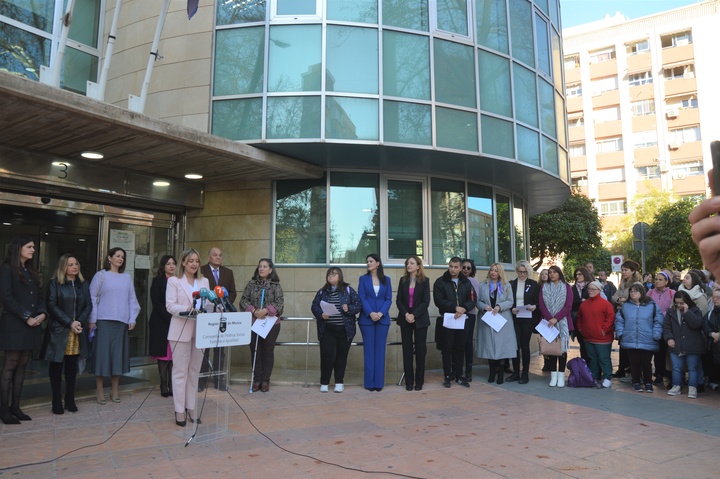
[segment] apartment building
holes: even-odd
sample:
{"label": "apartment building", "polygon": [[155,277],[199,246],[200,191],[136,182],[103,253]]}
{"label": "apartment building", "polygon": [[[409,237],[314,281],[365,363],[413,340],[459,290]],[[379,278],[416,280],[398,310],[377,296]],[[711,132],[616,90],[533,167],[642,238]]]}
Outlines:
{"label": "apartment building", "polygon": [[635,195],[646,193],[652,188],[669,191],[680,197],[704,197],[708,193],[705,173],[711,168],[709,146],[711,141],[720,139],[720,92],[716,86],[720,71],[718,64],[720,5],[718,0],[704,2],[632,20],[618,13],[602,20],[564,30],[564,60],[568,118],[569,150],[572,184],[595,201],[607,232],[617,229]]}

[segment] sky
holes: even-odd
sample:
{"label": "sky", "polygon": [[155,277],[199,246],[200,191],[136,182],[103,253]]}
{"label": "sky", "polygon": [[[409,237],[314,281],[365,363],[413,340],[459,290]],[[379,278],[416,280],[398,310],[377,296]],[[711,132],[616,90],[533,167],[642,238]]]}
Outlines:
{"label": "sky", "polygon": [[699,0],[626,0],[622,1],[610,0],[561,0],[562,27],[566,28],[602,19],[605,14],[614,15],[617,11],[631,19],[635,19],[644,16],[696,3]]}

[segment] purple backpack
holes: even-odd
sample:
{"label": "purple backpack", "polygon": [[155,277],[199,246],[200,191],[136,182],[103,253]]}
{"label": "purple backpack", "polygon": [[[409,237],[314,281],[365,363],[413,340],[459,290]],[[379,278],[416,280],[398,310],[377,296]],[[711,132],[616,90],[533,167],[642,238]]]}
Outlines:
{"label": "purple backpack", "polygon": [[577,357],[568,361],[567,366],[571,371],[568,380],[568,385],[575,388],[580,387],[596,387],[596,383],[588,366],[584,359]]}

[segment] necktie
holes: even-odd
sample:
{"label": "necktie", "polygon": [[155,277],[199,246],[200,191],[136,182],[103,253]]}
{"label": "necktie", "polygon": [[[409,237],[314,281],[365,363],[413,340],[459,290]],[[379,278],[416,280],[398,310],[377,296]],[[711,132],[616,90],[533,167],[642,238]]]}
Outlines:
{"label": "necktie", "polygon": [[214,268],[213,273],[215,280],[216,285],[220,284],[219,283],[219,270]]}

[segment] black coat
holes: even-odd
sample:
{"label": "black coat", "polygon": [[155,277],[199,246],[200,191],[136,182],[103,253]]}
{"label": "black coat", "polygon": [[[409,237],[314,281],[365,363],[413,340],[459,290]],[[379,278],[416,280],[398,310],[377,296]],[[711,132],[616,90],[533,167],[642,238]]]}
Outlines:
{"label": "black coat", "polygon": [[421,282],[416,282],[413,297],[413,306],[409,307],[409,291],[410,281],[404,281],[401,279],[398,286],[396,298],[396,305],[399,311],[397,319],[397,324],[401,326],[407,326],[408,324],[405,319],[405,314],[408,313],[414,314],[415,318],[415,328],[422,328],[430,326],[430,319],[428,309],[430,302],[430,287],[429,280],[427,277]]}
{"label": "black coat", "polygon": [[663,340],[666,342],[672,338],[675,342],[675,348],[668,348],[672,352],[678,354],[704,354],[706,350],[706,338],[704,332],[705,328],[709,329],[698,308],[694,307],[682,314],[682,323],[678,322],[675,308],[672,307],[667,310],[663,324]]}
{"label": "black coat", "polygon": [[45,303],[40,285],[37,280],[33,278],[29,272],[24,272],[25,281],[20,281],[8,263],[3,263],[0,267],[0,301],[3,307],[2,316],[0,316],[0,350],[26,350],[39,349],[42,331],[42,327],[29,327],[26,322],[29,318],[46,312]]}
{"label": "black coat", "polygon": [[[88,282],[75,281],[71,282],[67,281],[63,284],[59,284],[55,278],[48,283],[47,298],[47,309],[49,313],[49,320],[47,328],[48,341],[44,357],[47,361],[56,362],[62,362],[65,354],[65,349],[73,320],[79,321],[86,332],[89,318],[92,310],[92,302],[90,296]],[[79,334],[80,346],[80,358],[87,358],[87,345],[86,334]]]}
{"label": "black coat", "polygon": [[165,357],[167,354],[168,332],[172,315],[166,310],[166,299],[167,279],[164,273],[163,275],[154,277],[151,287],[150,296],[151,296],[152,310],[149,320],[149,355],[157,357]]}
{"label": "black coat", "polygon": [[[513,315],[514,319],[521,321],[525,321],[532,322],[537,325],[540,321],[539,298],[540,288],[537,281],[528,278],[525,282],[525,288],[523,296],[523,303],[526,305],[533,305],[537,307],[533,312],[533,318],[517,318]],[[508,282],[510,283],[512,290],[513,308],[517,308],[516,304],[518,280],[514,279]]]}
{"label": "black coat", "polygon": [[[714,307],[711,309],[706,317],[709,330],[708,334],[714,332],[720,332],[720,309]],[[716,343],[712,338],[709,339],[710,349],[712,355],[713,361],[716,365],[720,365],[720,342]]]}

